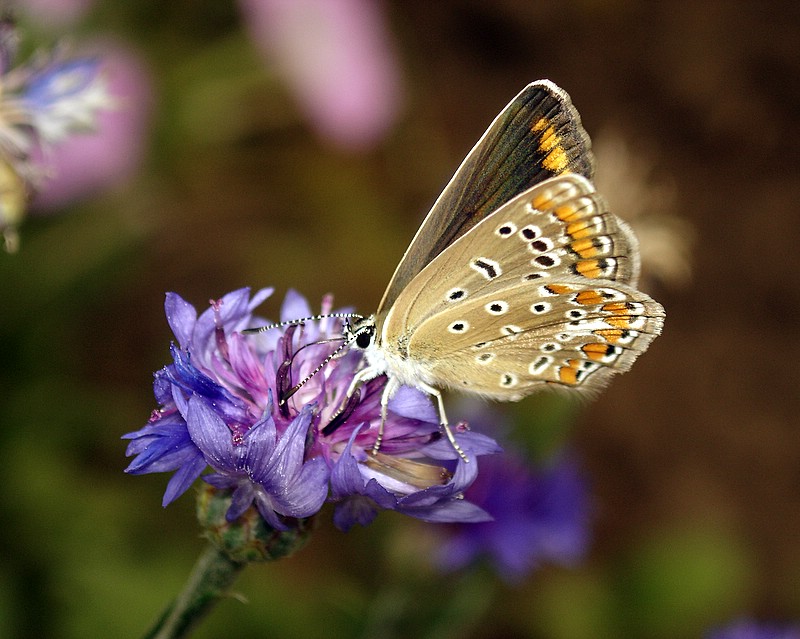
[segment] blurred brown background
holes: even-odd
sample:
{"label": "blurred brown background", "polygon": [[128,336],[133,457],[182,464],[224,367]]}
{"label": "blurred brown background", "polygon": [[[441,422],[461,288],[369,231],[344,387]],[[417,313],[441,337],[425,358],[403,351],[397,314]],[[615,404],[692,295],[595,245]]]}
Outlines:
{"label": "blurred brown background", "polygon": [[[275,316],[285,288],[296,287],[313,302],[332,291],[338,301],[370,313],[428,206],[493,117],[529,81],[548,77],[569,92],[598,151],[598,181],[617,212],[642,230],[645,270],[642,286],[668,309],[664,333],[632,370],[558,429],[587,465],[595,501],[594,540],[586,564],[573,570],[547,567],[516,588],[504,585],[487,571],[464,597],[464,611],[438,626],[396,621],[412,611],[428,572],[407,567],[408,557],[423,548],[424,528],[391,515],[345,536],[324,523],[307,549],[280,565],[251,567],[239,586],[252,605],[226,602],[196,636],[312,636],[322,628],[331,636],[424,636],[691,637],[739,615],[800,621],[800,433],[798,429],[798,240],[800,89],[800,5],[793,2],[570,2],[409,0],[379,3],[400,72],[403,108],[384,136],[367,150],[345,150],[316,134],[278,71],[263,63],[246,37],[236,4],[138,2],[97,3],[75,31],[83,37],[110,32],[137,46],[153,76],[155,108],[146,159],[137,175],[121,186],[67,207],[62,216],[33,216],[23,228],[20,254],[0,257],[5,470],[3,554],[14,558],[0,583],[7,636],[94,636],[113,619],[123,636],[137,636],[177,590],[201,546],[188,495],[165,511],[159,507],[166,476],[127,477],[120,435],[143,425],[153,405],[150,374],[167,362],[170,336],[163,314],[163,291],[175,290],[199,307],[239,285],[278,287],[264,314]],[[534,425],[543,400],[530,399],[510,414]],[[650,208],[630,202],[631,191],[651,197]],[[646,243],[662,230],[669,241]]]}

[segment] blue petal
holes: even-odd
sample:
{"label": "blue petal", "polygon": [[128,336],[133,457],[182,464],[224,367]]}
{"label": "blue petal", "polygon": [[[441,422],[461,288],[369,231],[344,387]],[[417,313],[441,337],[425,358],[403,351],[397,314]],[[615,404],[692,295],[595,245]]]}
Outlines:
{"label": "blue petal", "polygon": [[280,497],[281,507],[276,509],[284,515],[298,518],[311,516],[319,511],[327,498],[328,492],[329,469],[325,460],[321,457],[317,457],[306,462],[296,480]]}
{"label": "blue petal", "polygon": [[231,432],[219,416],[197,395],[192,395],[189,400],[187,423],[189,434],[195,444],[202,452],[209,464],[217,470],[227,470],[232,471],[236,469],[238,457],[235,453],[231,438]]}
{"label": "blue petal", "polygon": [[378,509],[373,501],[366,497],[358,496],[352,496],[345,501],[336,505],[334,512],[333,519],[334,525],[341,531],[346,532],[357,523],[363,526],[367,526],[374,520],[378,513]]}
{"label": "blue petal", "polygon": [[29,82],[25,90],[25,98],[34,104],[35,108],[44,109],[53,105],[57,102],[75,95],[89,88],[97,77],[99,69],[99,60],[83,58],[62,63],[46,68]]}
{"label": "blue petal", "polygon": [[261,479],[266,477],[269,472],[270,453],[276,447],[277,433],[276,425],[272,416],[272,406],[271,402],[260,420],[250,428],[245,437],[244,443],[245,453],[242,461],[244,469],[254,481],[261,483]]}
{"label": "blue petal", "polygon": [[[171,349],[174,361],[174,368],[175,374],[171,378],[173,382],[188,392],[198,394],[215,403],[221,402],[225,404],[224,408],[235,408],[242,411],[243,402],[235,397],[222,386],[218,384],[193,365],[189,354],[173,346]],[[218,404],[217,408],[221,409],[224,407]]]}
{"label": "blue petal", "polygon": [[407,508],[401,503],[396,510],[409,516],[432,523],[477,523],[491,521],[493,517],[476,505],[462,499],[451,499],[426,507],[416,508]]}
{"label": "blue petal", "polygon": [[189,349],[197,317],[197,313],[195,307],[188,303],[179,295],[172,292],[166,293],[165,306],[165,310],[167,321],[181,348],[185,350]]}
{"label": "blue petal", "polygon": [[305,437],[311,422],[313,406],[306,404],[301,412],[290,424],[278,441],[276,446],[270,454],[261,476],[254,478],[261,483],[271,493],[279,493],[287,488],[289,482],[294,480],[302,466],[305,443]]}
{"label": "blue petal", "polygon": [[226,513],[226,520],[230,522],[234,521],[240,517],[250,506],[253,502],[255,495],[254,485],[248,481],[241,481],[233,492],[231,504]]}
{"label": "blue petal", "polygon": [[188,435],[185,422],[178,416],[171,416],[161,420],[155,424],[150,424],[136,432],[122,436],[132,440],[125,451],[127,456],[137,455],[125,471],[131,474],[139,474],[170,471],[179,467],[188,459],[194,456],[197,450]]}
{"label": "blue petal", "polygon": [[207,465],[205,460],[202,456],[198,454],[189,462],[185,464],[170,478],[164,495],[162,501],[162,506],[165,507],[184,493],[200,475]]}

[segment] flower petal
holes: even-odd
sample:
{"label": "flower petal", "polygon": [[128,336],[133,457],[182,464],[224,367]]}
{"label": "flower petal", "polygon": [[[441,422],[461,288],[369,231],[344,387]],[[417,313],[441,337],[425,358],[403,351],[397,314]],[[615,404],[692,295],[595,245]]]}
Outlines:
{"label": "flower petal", "polygon": [[165,309],[167,321],[181,348],[185,350],[189,348],[197,317],[196,309],[179,295],[175,293],[167,292],[165,302]]}
{"label": "flower petal", "polygon": [[219,471],[225,469],[232,470],[236,467],[237,457],[234,453],[231,437],[231,432],[220,417],[196,394],[189,398],[187,420],[187,426],[190,436],[197,447],[201,450],[209,465]]}
{"label": "flower petal", "polygon": [[240,517],[252,504],[255,497],[255,490],[252,483],[246,480],[240,482],[233,492],[231,504],[226,513],[226,520],[230,522],[234,521]]}
{"label": "flower petal", "polygon": [[280,496],[280,507],[276,507],[277,511],[284,515],[300,518],[310,516],[318,512],[326,500],[328,493],[329,470],[326,461],[321,457],[317,457],[303,464],[300,474],[295,481],[287,486],[287,490]]}
{"label": "flower petal", "polygon": [[187,463],[181,466],[170,479],[167,485],[162,501],[162,506],[165,507],[184,493],[200,475],[207,465],[206,461],[199,453]]}
{"label": "flower petal", "polygon": [[293,289],[289,289],[282,304],[280,314],[281,321],[288,321],[310,317],[313,313],[306,299],[299,293]]}

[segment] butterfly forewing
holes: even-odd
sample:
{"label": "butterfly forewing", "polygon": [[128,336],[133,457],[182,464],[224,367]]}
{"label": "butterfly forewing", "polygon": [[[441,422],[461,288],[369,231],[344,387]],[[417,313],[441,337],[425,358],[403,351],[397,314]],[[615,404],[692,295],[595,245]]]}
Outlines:
{"label": "butterfly forewing", "polygon": [[577,175],[568,174],[545,181],[518,196],[481,222],[425,267],[407,286],[386,318],[381,335],[387,348],[414,333],[424,320],[453,308],[471,304],[480,295],[493,294],[502,302],[507,291],[523,290],[534,291],[549,278],[567,275],[591,280],[602,279],[633,283],[638,268],[635,240],[625,224],[609,212],[589,181]]}
{"label": "butterfly forewing", "polygon": [[549,81],[537,81],[524,88],[496,118],[463,162],[428,214],[397,268],[378,308],[378,316],[385,314],[414,277],[441,252],[495,210],[530,187],[551,177],[569,172],[592,178],[594,165],[589,139],[581,124],[579,116],[566,92]]}

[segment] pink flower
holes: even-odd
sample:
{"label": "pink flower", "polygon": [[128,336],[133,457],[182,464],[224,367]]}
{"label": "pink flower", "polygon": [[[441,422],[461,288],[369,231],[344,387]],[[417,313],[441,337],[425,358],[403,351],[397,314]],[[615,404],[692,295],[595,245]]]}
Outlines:
{"label": "pink flower", "polygon": [[300,105],[319,134],[336,144],[349,149],[363,149],[375,144],[392,124],[399,110],[400,96],[399,73],[379,3],[374,0],[239,0],[252,39],[269,64],[274,64],[289,84]]}

